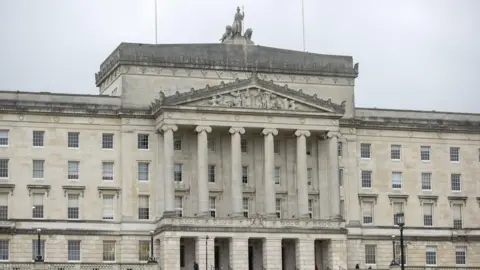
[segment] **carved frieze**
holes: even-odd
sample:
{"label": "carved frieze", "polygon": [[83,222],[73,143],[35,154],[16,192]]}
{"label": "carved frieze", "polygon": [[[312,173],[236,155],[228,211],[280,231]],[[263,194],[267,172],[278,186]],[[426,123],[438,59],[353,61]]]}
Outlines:
{"label": "carved frieze", "polygon": [[259,89],[246,89],[248,90],[232,92],[220,95],[215,95],[209,100],[208,104],[214,107],[222,107],[245,108],[275,109],[288,110],[296,110],[297,108],[295,101],[290,99],[279,96],[271,92]]}

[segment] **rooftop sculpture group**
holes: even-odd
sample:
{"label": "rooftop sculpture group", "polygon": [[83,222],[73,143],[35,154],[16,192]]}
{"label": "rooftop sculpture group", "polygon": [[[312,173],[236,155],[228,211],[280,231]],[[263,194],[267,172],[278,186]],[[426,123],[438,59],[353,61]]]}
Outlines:
{"label": "rooftop sculpture group", "polygon": [[246,30],[242,36],[243,24],[243,22],[245,14],[244,11],[240,12],[240,8],[238,7],[237,6],[237,11],[234,17],[234,21],[232,25],[228,25],[226,26],[226,30],[225,32],[220,40],[223,43],[233,43],[233,41],[239,39],[244,38],[247,42],[248,43],[252,43],[251,38],[253,31],[251,28],[246,29]]}

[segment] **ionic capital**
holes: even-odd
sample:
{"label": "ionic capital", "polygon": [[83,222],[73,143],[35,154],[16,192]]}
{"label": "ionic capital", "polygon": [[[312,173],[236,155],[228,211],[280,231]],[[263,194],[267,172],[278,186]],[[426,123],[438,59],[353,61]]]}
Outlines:
{"label": "ionic capital", "polygon": [[203,132],[210,133],[212,130],[213,129],[209,126],[197,126],[195,129],[196,132],[199,133]]}
{"label": "ionic capital", "polygon": [[341,135],[340,132],[332,131],[330,131],[326,134],[326,138],[330,139],[334,137],[336,137],[338,139],[340,136]]}
{"label": "ionic capital", "polygon": [[241,127],[232,127],[229,129],[229,133],[233,135],[234,134],[239,133],[241,135],[245,134],[245,129]]}
{"label": "ionic capital", "polygon": [[178,130],[178,126],[176,125],[162,125],[161,129],[164,133],[165,132],[169,130],[174,131],[172,132],[176,132]]}
{"label": "ionic capital", "polygon": [[262,132],[263,135],[269,135],[271,134],[275,136],[278,135],[278,130],[276,129],[263,129]]}
{"label": "ionic capital", "polygon": [[310,131],[306,130],[296,130],[295,132],[295,136],[300,137],[298,136],[302,136],[309,137],[311,135]]}

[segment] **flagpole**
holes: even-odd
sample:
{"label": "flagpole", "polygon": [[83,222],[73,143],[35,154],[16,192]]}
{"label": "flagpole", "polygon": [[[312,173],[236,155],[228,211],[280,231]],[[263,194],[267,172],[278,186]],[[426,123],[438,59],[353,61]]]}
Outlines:
{"label": "flagpole", "polygon": [[304,0],[302,0],[302,24],[303,40],[303,51],[305,51],[305,30],[304,15]]}
{"label": "flagpole", "polygon": [[157,23],[157,0],[154,0],[155,6],[155,44],[158,44],[158,38]]}

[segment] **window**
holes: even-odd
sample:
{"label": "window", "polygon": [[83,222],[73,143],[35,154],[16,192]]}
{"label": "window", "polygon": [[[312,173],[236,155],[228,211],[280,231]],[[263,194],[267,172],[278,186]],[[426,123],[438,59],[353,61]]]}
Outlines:
{"label": "window", "polygon": [[142,195],[138,196],[138,219],[143,220],[148,220],[149,218],[149,196],[147,195]]}
{"label": "window", "polygon": [[343,168],[339,168],[339,186],[341,187],[343,186],[344,176],[344,170]]}
{"label": "window", "polygon": [[243,198],[243,216],[246,218],[250,217],[249,216],[249,198]]}
{"label": "window", "polygon": [[182,180],[183,164],[177,164],[179,163],[175,164],[174,165],[174,180],[178,182],[181,182]]}
{"label": "window", "polygon": [[276,154],[280,154],[280,141],[278,140],[274,140],[274,153]]}
{"label": "window", "polygon": [[373,224],[373,202],[363,202],[362,205],[363,220],[363,224]]}
{"label": "window", "polygon": [[9,160],[7,159],[0,159],[0,178],[4,178],[4,179],[9,177],[9,169],[8,164]]}
{"label": "window", "polygon": [[175,210],[177,217],[182,217],[183,215],[183,198],[180,196],[175,196]]}
{"label": "window", "polygon": [[140,240],[139,243],[139,261],[143,262],[148,260],[150,256],[150,241],[146,240]]}
{"label": "window", "polygon": [[456,229],[462,229],[462,213],[463,208],[461,204],[454,204],[452,205],[453,215],[453,228]]}
{"label": "window", "polygon": [[459,162],[460,154],[460,148],[458,147],[450,147],[450,161],[453,162]]}
{"label": "window", "polygon": [[342,142],[338,142],[337,148],[338,156],[341,157],[343,156],[343,144]]}
{"label": "window", "polygon": [[248,144],[246,139],[241,139],[241,152],[243,153],[247,153],[248,151]]}
{"label": "window", "polygon": [[455,256],[456,265],[466,265],[466,255],[467,257],[466,247],[456,247]]}
{"label": "window", "polygon": [[436,256],[437,254],[436,247],[428,247],[427,245],[426,250],[426,265],[436,265]]}
{"label": "window", "polygon": [[432,174],[430,173],[421,173],[421,184],[422,190],[427,191],[431,191],[432,189],[432,180],[431,178]]}
{"label": "window", "polygon": [[138,162],[138,180],[141,181],[148,181],[149,179],[149,163],[147,162]]}
{"label": "window", "polygon": [[114,195],[109,195],[105,194],[104,196],[103,194],[103,219],[106,220],[113,220],[114,218]]}
{"label": "window", "polygon": [[371,157],[371,144],[363,143],[361,143],[360,148],[360,154],[362,159],[370,159]]}
{"label": "window", "polygon": [[33,179],[44,179],[44,165],[45,161],[43,160],[33,160],[32,169],[32,175]]}
{"label": "window", "polygon": [[[38,241],[36,240],[32,240],[32,260],[35,260],[38,254]],[[40,247],[39,252],[40,250],[40,257],[41,255],[44,261],[45,259],[45,240],[40,240]]]}
{"label": "window", "polygon": [[404,213],[404,203],[402,202],[394,202],[393,205],[393,223],[394,225],[398,225],[397,222],[397,214],[402,213]]}
{"label": "window", "polygon": [[362,169],[361,174],[361,180],[362,188],[371,188],[372,186],[372,171],[363,171]]}
{"label": "window", "polygon": [[392,188],[395,189],[401,189],[403,184],[403,179],[402,172],[392,172]]}
{"label": "window", "polygon": [[309,140],[307,140],[306,145],[306,155],[310,156],[311,154],[312,156],[312,142]]}
{"label": "window", "polygon": [[208,168],[208,179],[209,183],[215,183],[216,177],[216,166],[214,165],[209,165]]}
{"label": "window", "polygon": [[312,168],[307,168],[307,182],[308,186],[312,186],[313,174],[313,172]]}
{"label": "window", "polygon": [[67,139],[68,143],[67,141],[68,148],[78,148],[79,146],[79,132],[68,132]]}
{"label": "window", "polygon": [[423,209],[423,220],[424,226],[433,226],[433,203],[423,203],[422,207]]}
{"label": "window", "polygon": [[32,197],[32,201],[33,205],[32,210],[32,218],[36,218],[39,219],[44,218],[44,193],[34,193]]}
{"label": "window", "polygon": [[137,141],[137,145],[138,149],[143,149],[148,150],[149,148],[149,135],[147,134],[138,134]]}
{"label": "window", "polygon": [[0,261],[5,261],[9,260],[9,240],[3,239],[1,240],[0,241]]}
{"label": "window", "polygon": [[33,131],[33,142],[32,142],[34,147],[43,147],[44,145],[44,131]]}
{"label": "window", "polygon": [[314,200],[310,199],[308,201],[308,212],[309,218],[313,218],[313,201]]}
{"label": "window", "polygon": [[242,166],[242,182],[245,184],[249,183],[248,182],[248,166]]}
{"label": "window", "polygon": [[181,137],[179,137],[175,136],[174,139],[174,150],[177,151],[181,151],[182,149],[182,142]]}
{"label": "window", "polygon": [[401,158],[401,145],[391,145],[391,160],[400,160]]}
{"label": "window", "polygon": [[8,146],[8,132],[10,131],[6,130],[0,130],[0,146]]}
{"label": "window", "polygon": [[105,149],[113,149],[114,147],[114,134],[105,133],[103,134],[102,135],[102,148]]}
{"label": "window", "polygon": [[9,198],[9,193],[0,193],[0,220],[7,220],[8,218],[8,208],[9,202],[8,204]]}
{"label": "window", "polygon": [[68,219],[79,219],[79,194],[68,194],[68,206],[67,213]]}
{"label": "window", "polygon": [[111,262],[115,261],[115,241],[103,241],[103,261],[106,261]]}
{"label": "window", "polygon": [[275,184],[280,184],[280,167],[275,167],[274,172],[274,178]]}
{"label": "window", "polygon": [[216,198],[214,197],[210,197],[209,201],[209,205],[210,215],[212,217],[216,217]]}
{"label": "window", "polygon": [[429,146],[421,146],[420,153],[421,161],[430,161],[431,147]]}
{"label": "window", "polygon": [[451,174],[451,190],[454,191],[461,191],[461,175],[459,174]]}
{"label": "window", "polygon": [[[400,265],[401,263],[401,245],[397,243],[399,242],[397,240],[395,247],[395,256],[396,260]],[[407,253],[408,249],[406,243],[404,246],[404,263],[406,266],[408,257]]]}
{"label": "window", "polygon": [[207,143],[207,147],[209,152],[215,152],[216,150],[216,144],[215,139],[208,139]]}
{"label": "window", "polygon": [[68,240],[68,245],[67,243],[68,249],[68,261],[80,261],[81,247],[81,241],[79,240]]}
{"label": "window", "polygon": [[113,180],[114,178],[114,162],[102,162],[102,180]]}
{"label": "window", "polygon": [[277,198],[276,201],[276,214],[277,218],[281,218],[282,214],[282,200]]}
{"label": "window", "polygon": [[71,180],[78,180],[79,178],[79,162],[77,161],[68,161],[68,179]]}
{"label": "window", "polygon": [[376,264],[376,245],[365,245],[365,264]]}

